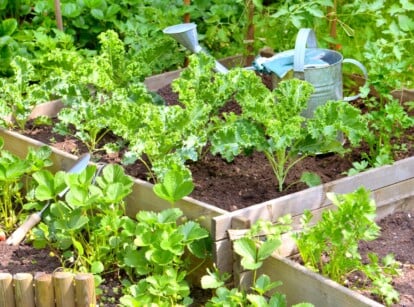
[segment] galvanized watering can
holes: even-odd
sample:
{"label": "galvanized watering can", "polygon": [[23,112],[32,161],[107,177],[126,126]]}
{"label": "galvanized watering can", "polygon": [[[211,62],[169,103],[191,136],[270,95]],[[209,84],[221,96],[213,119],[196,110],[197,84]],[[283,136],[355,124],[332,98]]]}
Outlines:
{"label": "galvanized watering can", "polygon": [[310,83],[314,86],[315,90],[308,102],[308,107],[302,115],[309,118],[312,117],[315,109],[329,100],[340,100],[351,101],[358,98],[359,94],[343,98],[342,63],[350,63],[356,65],[363,73],[365,80],[367,79],[367,70],[361,63],[353,59],[344,59],[339,52],[327,49],[323,49],[317,48],[317,42],[315,34],[313,30],[308,28],[299,29],[295,44],[295,49],[282,52],[277,54],[270,58],[260,58],[256,59],[254,65],[257,70],[271,73],[273,87],[277,87],[277,84],[282,80],[293,77],[301,79]]}

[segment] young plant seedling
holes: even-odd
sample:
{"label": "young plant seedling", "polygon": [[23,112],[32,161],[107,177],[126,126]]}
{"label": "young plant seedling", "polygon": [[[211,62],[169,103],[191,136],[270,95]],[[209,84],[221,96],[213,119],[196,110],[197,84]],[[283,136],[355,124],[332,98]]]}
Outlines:
{"label": "young plant seedling", "polygon": [[398,293],[393,289],[391,277],[398,274],[398,264],[391,255],[386,256],[381,262],[375,254],[369,254],[370,263],[364,264],[358,249],[358,242],[363,241],[370,241],[376,239],[379,235],[380,227],[374,222],[376,206],[374,200],[370,198],[369,191],[362,187],[353,192],[346,194],[327,193],[327,196],[338,209],[324,211],[321,218],[315,225],[311,225],[312,214],[308,209],[301,219],[303,231],[296,233],[294,237],[301,257],[307,267],[344,285],[349,273],[356,271],[362,272],[372,283],[370,289],[373,293],[378,294],[385,303],[390,305],[398,300]]}

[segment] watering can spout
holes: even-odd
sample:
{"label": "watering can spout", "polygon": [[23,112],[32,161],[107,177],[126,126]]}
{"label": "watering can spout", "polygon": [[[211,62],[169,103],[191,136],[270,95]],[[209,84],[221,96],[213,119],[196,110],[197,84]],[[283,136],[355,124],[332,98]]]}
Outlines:
{"label": "watering can spout", "polygon": [[[168,27],[163,30],[163,33],[171,36],[178,42],[193,53],[207,52],[199,45],[197,32],[196,28],[196,24],[192,23],[182,23],[184,24],[179,24]],[[221,73],[227,73],[229,70],[216,60],[215,67],[214,71]]]}

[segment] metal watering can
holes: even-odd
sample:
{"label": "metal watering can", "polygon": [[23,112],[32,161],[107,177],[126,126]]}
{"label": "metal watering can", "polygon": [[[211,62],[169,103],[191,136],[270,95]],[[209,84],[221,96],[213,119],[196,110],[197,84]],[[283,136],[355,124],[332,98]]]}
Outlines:
{"label": "metal watering can", "polygon": [[295,44],[295,49],[282,52],[277,54],[270,58],[264,58],[260,57],[256,59],[254,65],[255,69],[264,72],[271,73],[272,77],[272,86],[275,88],[281,80],[294,77],[308,82],[312,84],[315,90],[308,102],[308,106],[302,115],[309,118],[313,116],[314,110],[320,105],[324,104],[329,100],[340,100],[351,101],[359,98],[359,94],[343,98],[342,63],[350,63],[356,65],[363,73],[365,80],[367,79],[367,71],[363,64],[354,59],[344,58],[339,52],[327,49],[323,49],[317,48],[317,42],[315,34],[313,30],[308,28],[301,28],[298,33]]}

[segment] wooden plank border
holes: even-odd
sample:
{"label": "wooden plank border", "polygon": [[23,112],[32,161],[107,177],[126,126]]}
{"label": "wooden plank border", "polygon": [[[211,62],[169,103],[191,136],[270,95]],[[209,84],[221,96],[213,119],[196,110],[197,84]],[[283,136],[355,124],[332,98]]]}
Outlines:
{"label": "wooden plank border", "polygon": [[277,218],[288,213],[294,216],[302,213],[304,209],[315,210],[323,208],[330,205],[330,201],[326,198],[326,192],[345,193],[349,193],[361,186],[365,186],[369,190],[374,191],[409,179],[414,178],[414,157],[410,157],[396,162],[394,164],[372,169],[353,176],[351,176],[340,179],[295,193],[287,195],[245,208],[223,215],[217,217],[213,219],[214,229],[213,237],[215,241],[223,240],[228,238],[227,230],[232,228],[232,221],[236,218],[243,218],[247,219],[252,223],[260,219],[275,222]]}
{"label": "wooden plank border", "polygon": [[[356,307],[385,306],[381,304],[335,282],[316,273],[309,270],[300,264],[285,257],[276,254],[265,260],[263,265],[259,270],[258,274],[267,274],[273,280],[282,281],[283,285],[276,290],[285,294],[289,305],[301,302],[310,302],[316,306],[327,307],[333,306]],[[395,211],[405,211],[414,209],[414,192],[411,191],[409,196],[403,191],[403,198],[397,200],[390,198],[386,201],[380,201],[378,213],[376,219],[378,220]],[[404,187],[400,184],[396,184],[391,187],[381,189],[379,193],[390,193],[395,195],[398,190],[402,189],[408,191],[409,189],[413,190],[414,178],[403,183]],[[378,198],[378,194],[373,196]]]}

